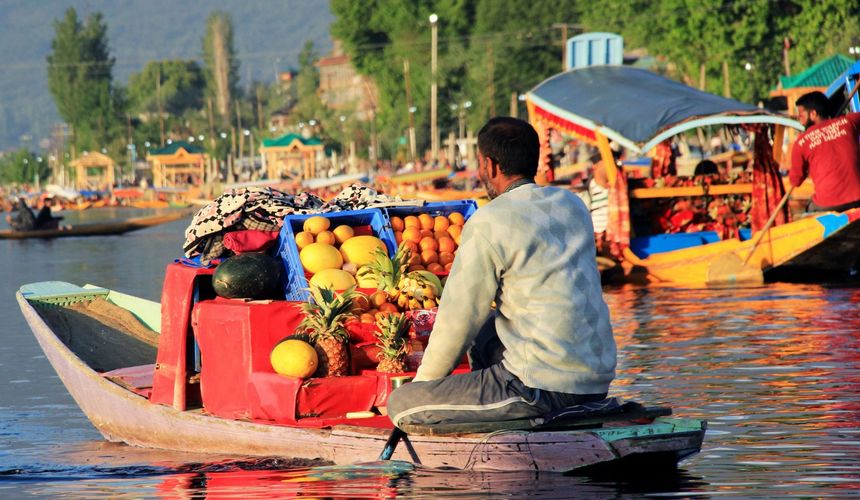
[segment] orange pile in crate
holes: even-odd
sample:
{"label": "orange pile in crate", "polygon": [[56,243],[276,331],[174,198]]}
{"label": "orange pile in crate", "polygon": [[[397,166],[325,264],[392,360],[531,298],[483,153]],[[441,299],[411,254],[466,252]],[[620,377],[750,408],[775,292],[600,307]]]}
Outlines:
{"label": "orange pile in crate", "polygon": [[386,247],[382,240],[371,235],[356,235],[354,228],[347,225],[339,225],[331,229],[331,220],[322,216],[313,216],[304,221],[303,230],[295,235],[295,241],[299,251],[300,261],[306,273],[312,274],[308,283],[337,290],[342,290],[357,284],[355,275],[359,267],[371,261],[376,247],[386,251]]}
{"label": "orange pile in crate", "polygon": [[390,220],[397,244],[405,243],[413,254],[409,263],[409,270],[427,270],[436,274],[441,274],[450,271],[460,239],[465,219],[462,213],[454,212],[447,216],[441,215],[434,217],[428,214],[413,215],[402,217],[392,216]]}

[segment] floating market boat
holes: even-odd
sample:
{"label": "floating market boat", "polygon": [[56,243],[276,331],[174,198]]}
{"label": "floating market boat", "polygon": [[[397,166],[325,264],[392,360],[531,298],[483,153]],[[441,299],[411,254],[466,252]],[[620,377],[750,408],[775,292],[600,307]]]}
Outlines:
{"label": "floating market boat", "polygon": [[121,234],[174,221],[187,216],[191,213],[182,209],[168,214],[131,218],[119,221],[74,225],[49,229],[44,229],[27,231],[5,230],[0,230],[0,239],[28,239],[37,238],[46,239],[64,237],[112,235]]}
{"label": "floating market boat", "polygon": [[[284,301],[261,303],[224,299],[201,300],[208,271],[170,264],[161,304],[97,287],[82,287],[60,282],[44,282],[22,286],[16,298],[29,325],[56,372],[87,417],[106,439],[131,445],[183,451],[320,459],[340,465],[376,460],[392,427],[388,418],[375,412],[343,413],[352,404],[355,409],[376,408],[391,388],[389,375],[365,371],[360,376],[316,378],[305,381],[275,374],[268,363],[268,353],[290,324],[289,311],[297,304]],[[650,409],[627,405],[542,427],[531,421],[474,424],[457,428],[411,427],[392,458],[428,466],[475,470],[590,472],[620,467],[640,471],[664,466],[675,467],[678,461],[700,450],[705,432],[705,421],[668,417],[668,408]],[[201,373],[193,372],[192,338],[197,340],[203,360]],[[196,283],[193,293],[179,283]],[[225,335],[218,325],[227,325],[231,335]],[[246,401],[256,413],[236,402]],[[207,335],[203,324],[214,327]]]}
{"label": "floating market boat", "polygon": [[[637,270],[645,273],[649,281],[691,284],[723,283],[732,281],[735,276],[715,271],[719,264],[733,259],[765,280],[813,281],[848,276],[855,272],[860,231],[857,211],[821,213],[791,221],[788,208],[776,208],[785,191],[778,167],[782,152],[783,134],[786,127],[802,130],[802,126],[791,118],[747,104],[704,92],[645,70],[626,66],[593,66],[570,70],[545,80],[526,95],[530,118],[545,142],[549,128],[557,129],[597,147],[610,182],[610,200],[616,200],[610,207],[607,239],[615,245],[614,255],[633,276]],[[667,162],[660,164],[661,159],[668,159],[668,138],[704,127],[744,127],[756,143],[747,161],[738,153],[726,152],[711,159],[739,177],[732,182],[726,176],[688,175],[669,171]],[[644,175],[618,168],[609,145],[610,139],[634,154],[655,156]],[[765,221],[776,211],[776,224],[759,237],[757,233],[766,226]],[[740,228],[751,221],[752,231]]]}

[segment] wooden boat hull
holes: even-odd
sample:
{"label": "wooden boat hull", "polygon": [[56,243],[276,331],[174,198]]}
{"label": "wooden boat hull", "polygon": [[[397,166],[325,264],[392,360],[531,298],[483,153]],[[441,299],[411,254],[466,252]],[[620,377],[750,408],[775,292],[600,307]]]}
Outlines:
{"label": "wooden boat hull", "polygon": [[183,210],[168,214],[133,218],[122,221],[86,224],[64,228],[23,231],[4,230],[0,232],[0,239],[29,239],[38,238],[45,239],[52,238],[109,235],[116,235],[174,221],[187,216],[191,213]]}
{"label": "wooden boat hull", "polygon": [[838,274],[847,275],[860,258],[857,252],[860,247],[860,209],[853,209],[842,213],[828,212],[811,216],[771,228],[753,251],[753,239],[742,241],[735,239],[720,241],[682,249],[652,254],[646,258],[640,258],[629,249],[625,249],[624,259],[630,265],[642,268],[653,281],[684,284],[708,284],[708,271],[716,260],[730,254],[735,254],[741,262],[752,252],[747,264],[762,271],[766,280],[772,281],[781,280],[824,279]]}
{"label": "wooden boat hull", "polygon": [[[172,450],[239,455],[278,456],[325,460],[339,465],[375,461],[387,438],[388,429],[353,426],[336,426],[332,428],[301,428],[213,417],[200,411],[180,411],[168,406],[152,404],[144,397],[103,377],[67,347],[28,300],[19,292],[16,296],[24,316],[51,364],[81,409],[106,439],[131,445]],[[567,472],[619,462],[626,463],[640,458],[653,465],[658,460],[673,466],[681,459],[700,450],[706,426],[703,421],[660,417],[649,424],[562,431],[525,432],[521,431],[446,436],[410,435],[396,451],[392,459],[409,461],[426,466],[476,470],[517,470]],[[159,305],[146,301],[145,307],[151,311]],[[126,302],[140,300],[117,294]]]}

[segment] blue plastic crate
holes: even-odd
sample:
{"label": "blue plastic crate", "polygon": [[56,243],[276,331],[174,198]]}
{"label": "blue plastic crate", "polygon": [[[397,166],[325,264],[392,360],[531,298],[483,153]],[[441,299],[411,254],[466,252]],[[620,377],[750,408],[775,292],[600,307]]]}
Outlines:
{"label": "blue plastic crate", "polygon": [[293,301],[307,301],[309,296],[307,289],[309,285],[299,258],[299,251],[295,241],[295,235],[302,230],[304,221],[309,218],[318,215],[328,218],[331,222],[331,228],[344,224],[351,226],[371,226],[373,235],[381,239],[388,249],[389,255],[393,255],[396,250],[395,238],[387,219],[380,209],[365,209],[352,211],[333,212],[321,214],[290,215],[286,217],[280,234],[277,254],[281,259],[284,265],[282,280],[286,299]]}
{"label": "blue plastic crate", "polygon": [[468,220],[478,208],[476,200],[467,199],[465,200],[457,200],[438,202],[430,202],[426,203],[422,206],[401,206],[387,207],[383,210],[386,212],[386,221],[387,227],[391,230],[390,220],[392,216],[402,217],[426,213],[434,217],[440,215],[447,216],[454,212],[458,212],[464,215],[465,220]]}

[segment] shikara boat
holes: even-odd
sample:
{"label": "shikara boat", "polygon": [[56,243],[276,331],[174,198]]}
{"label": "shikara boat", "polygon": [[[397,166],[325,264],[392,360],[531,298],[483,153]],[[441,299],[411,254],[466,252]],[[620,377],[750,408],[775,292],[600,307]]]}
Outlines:
{"label": "shikara boat", "polygon": [[185,210],[178,210],[169,214],[130,218],[125,220],[67,226],[50,229],[45,229],[28,231],[0,230],[0,239],[24,239],[39,238],[44,239],[64,237],[111,235],[121,234],[174,221],[187,216],[191,213]]}
{"label": "shikara boat", "polygon": [[[305,423],[301,419],[294,425],[277,424],[259,419],[231,419],[212,415],[204,401],[202,406],[189,399],[158,404],[152,401],[153,372],[174,370],[169,366],[155,367],[157,352],[166,349],[162,328],[176,328],[176,322],[163,315],[160,304],[98,287],[81,287],[61,282],[44,282],[22,286],[16,297],[28,324],[56,372],[85,414],[107,440],[144,447],[193,452],[319,459],[339,465],[376,461],[392,428],[389,418],[382,415],[329,419],[321,424]],[[412,427],[392,457],[429,467],[478,470],[582,472],[601,471],[617,466],[631,470],[649,470],[662,466],[675,467],[679,460],[700,451],[705,431],[705,421],[669,417],[670,410],[641,408],[627,411],[593,414],[555,426],[535,426],[535,422],[519,421],[469,425],[460,428]],[[183,370],[177,386],[184,387],[188,373]],[[180,337],[182,348],[190,340]],[[315,378],[303,383],[314,385]]]}
{"label": "shikara boat", "polygon": [[[819,213],[792,221],[780,220],[759,238],[758,232],[780,198],[782,180],[774,167],[781,159],[784,128],[803,129],[799,123],[785,116],[748,104],[707,93],[642,69],[623,66],[593,66],[571,70],[545,80],[526,95],[530,118],[539,130],[557,129],[598,147],[610,181],[610,189],[623,189],[625,206],[616,211],[636,233],[623,247],[619,258],[628,276],[645,274],[647,281],[690,284],[726,283],[735,277],[715,272],[722,262],[736,261],[765,280],[814,281],[848,276],[855,272],[860,231],[856,211]],[[679,172],[674,179],[685,178],[692,185],[661,186],[662,180],[651,178],[651,168],[645,168],[648,185],[628,187],[628,180],[637,176],[617,167],[608,143],[612,140],[634,154],[647,155],[669,138],[704,127],[728,127],[756,127],[762,137],[772,136],[772,146],[755,149],[755,155],[769,156],[752,175],[753,182],[714,183]],[[753,220],[753,211],[764,215],[753,233],[742,229],[733,237],[723,237],[713,230],[685,230],[663,234],[654,231],[656,215],[640,219],[639,226],[631,214],[639,207],[678,200],[710,200],[720,196],[748,197],[752,194],[752,210],[744,215]],[[727,152],[713,159],[738,172],[736,153]],[[756,191],[768,201],[757,208]],[[760,161],[749,151],[750,161]],[[766,194],[765,182],[774,190]]]}

